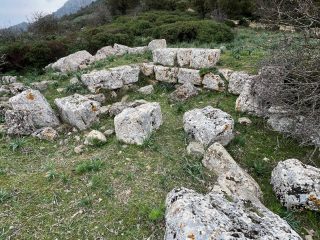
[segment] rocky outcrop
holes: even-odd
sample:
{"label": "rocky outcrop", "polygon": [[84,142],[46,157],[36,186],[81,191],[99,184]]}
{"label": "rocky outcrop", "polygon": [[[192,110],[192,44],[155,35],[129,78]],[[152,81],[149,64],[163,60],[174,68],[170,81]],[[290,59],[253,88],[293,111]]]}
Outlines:
{"label": "rocky outcrop", "polygon": [[59,99],[55,99],[55,103],[59,110],[62,120],[66,123],[79,129],[80,130],[84,130],[92,126],[92,124],[98,121],[98,117],[100,108],[100,103],[89,99],[88,98],[78,94],[74,94],[74,95]]}
{"label": "rocky outcrop", "polygon": [[116,49],[115,49],[111,46],[107,46],[105,47],[104,47],[98,50],[94,57],[94,61],[99,61],[105,59],[109,57],[115,56],[117,52]]}
{"label": "rocky outcrop", "polygon": [[233,139],[234,121],[230,115],[226,113],[219,109],[209,106],[202,109],[196,109],[186,112],[183,117],[184,129],[189,138],[204,145],[206,148],[215,142],[218,142],[225,146]]}
{"label": "rocky outcrop", "polygon": [[303,164],[303,163],[296,159],[289,159],[283,162],[279,162],[272,172],[271,181],[272,186],[273,184],[273,189],[277,196],[280,200],[283,205],[289,209],[295,210],[299,210],[304,208],[312,210],[319,211],[320,209],[320,169],[316,168],[312,166]]}
{"label": "rocky outcrop", "polygon": [[135,108],[126,108],[119,114],[114,118],[115,131],[117,139],[128,144],[134,144],[141,145],[151,136],[152,132],[158,129],[162,124],[162,115],[160,105],[157,103],[148,103],[139,106]]}
{"label": "rocky outcrop", "polygon": [[[12,108],[16,112],[21,112],[19,115],[26,113],[29,115],[24,118],[28,120],[31,114],[32,124],[37,129],[45,127],[56,127],[59,125],[59,121],[51,107],[47,101],[44,97],[39,91],[35,90],[27,90],[9,99],[9,102]],[[5,123],[12,129],[11,121]]]}
{"label": "rocky outcrop", "polygon": [[186,101],[191,98],[198,95],[198,91],[197,88],[191,83],[187,82],[182,85],[177,87],[177,89],[173,92],[171,93],[169,97],[172,102],[182,102]]}
{"label": "rocky outcrop", "polygon": [[53,69],[54,71],[58,71],[64,73],[72,72],[77,70],[86,68],[91,62],[93,59],[93,57],[89,52],[85,51],[80,51],[60,59],[58,61],[47,66],[46,69]]}
{"label": "rocky outcrop", "polygon": [[297,240],[303,240],[286,222],[266,208],[258,201],[243,200],[235,196],[230,196],[226,194],[220,189],[217,188],[206,195],[199,194],[189,189],[182,188],[180,189],[175,189],[168,194],[166,201],[166,227],[165,240],[190,240],[195,239],[199,240],[218,239],[255,239],[259,240],[276,239],[280,240],[284,239]]}
{"label": "rocky outcrop", "polygon": [[16,83],[17,81],[17,77],[15,76],[3,76],[1,77],[0,75],[0,85],[7,85],[12,83]]}
{"label": "rocky outcrop", "polygon": [[140,68],[137,66],[131,66],[127,65],[122,67],[111,68],[108,70],[93,71],[93,72],[86,74],[81,75],[81,81],[86,85],[91,92],[96,92],[100,89],[114,90],[122,88],[125,85],[136,83],[139,79]]}

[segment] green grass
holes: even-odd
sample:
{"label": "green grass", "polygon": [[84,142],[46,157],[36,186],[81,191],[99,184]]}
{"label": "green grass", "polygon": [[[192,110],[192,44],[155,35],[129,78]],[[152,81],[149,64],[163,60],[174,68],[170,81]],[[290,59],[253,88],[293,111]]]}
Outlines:
{"label": "green grass", "polygon": [[[82,155],[75,154],[73,150],[79,143],[74,140],[74,136],[83,134],[73,133],[69,136],[62,136],[55,142],[41,141],[31,137],[25,137],[22,144],[16,144],[21,140],[3,137],[0,142],[0,200],[0,239],[94,239],[98,238],[113,239],[163,239],[165,229],[164,222],[164,204],[167,193],[176,187],[186,187],[205,194],[215,182],[215,176],[201,165],[201,160],[186,156],[187,139],[183,130],[182,118],[185,111],[210,105],[221,109],[231,114],[235,120],[246,115],[234,110],[236,97],[228,94],[202,91],[200,95],[183,104],[171,104],[167,97],[174,89],[170,84],[156,84],[154,95],[144,96],[144,100],[160,102],[164,123],[143,146],[127,146],[117,141],[115,136],[110,137],[105,145],[97,147],[88,147]],[[263,119],[248,116],[254,123],[249,126],[236,125],[237,136],[226,149],[234,158],[260,185],[264,194],[264,205],[288,221],[299,233],[304,234],[306,229],[312,229],[316,231],[314,239],[320,239],[320,215],[309,211],[294,213],[283,208],[273,193],[270,183],[271,172],[278,162],[290,158],[297,158],[305,163],[320,166],[319,151],[310,158],[314,149],[300,146],[295,140],[287,138],[270,130]],[[243,46],[255,45],[256,53],[241,56],[241,60],[236,60],[231,47],[227,46],[228,50],[222,57],[221,66],[229,66],[230,68],[256,71],[257,59],[267,53],[269,47],[264,47],[263,43],[269,39],[277,39],[279,34],[240,29],[238,36],[246,35],[236,44],[244,43]],[[50,87],[44,94],[52,104],[54,98],[69,95],[65,93],[58,93],[54,90],[58,87],[66,87],[70,78],[82,72],[62,77],[49,73],[44,76],[33,75],[30,81],[37,81],[42,78],[58,80],[58,86]],[[150,60],[150,55],[129,56],[103,61],[98,67],[106,68],[129,63]],[[127,94],[131,101],[142,97],[133,90],[128,92],[119,91],[116,101]],[[105,116],[97,127],[113,128],[113,119]],[[59,145],[59,140],[68,139],[68,144]],[[184,46],[196,46],[195,42]],[[143,81],[138,84],[143,85],[147,81]]]}

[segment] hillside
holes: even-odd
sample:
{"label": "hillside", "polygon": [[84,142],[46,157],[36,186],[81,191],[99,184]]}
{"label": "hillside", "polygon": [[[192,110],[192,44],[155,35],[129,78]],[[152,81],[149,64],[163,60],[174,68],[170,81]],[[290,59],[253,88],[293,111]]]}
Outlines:
{"label": "hillside", "polygon": [[87,6],[96,1],[97,0],[68,0],[63,6],[53,13],[53,15],[59,18],[64,16],[76,13],[83,8],[87,7]]}

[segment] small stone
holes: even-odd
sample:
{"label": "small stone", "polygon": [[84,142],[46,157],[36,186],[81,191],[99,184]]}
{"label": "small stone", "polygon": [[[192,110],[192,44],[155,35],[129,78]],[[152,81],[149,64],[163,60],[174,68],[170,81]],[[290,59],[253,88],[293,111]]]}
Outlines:
{"label": "small stone", "polygon": [[74,77],[70,79],[70,84],[75,85],[80,83],[80,82],[77,77]]}
{"label": "small stone", "polygon": [[84,145],[80,145],[74,148],[74,152],[77,154],[80,154],[84,152],[85,145],[84,147]]}
{"label": "small stone", "polygon": [[114,130],[113,129],[109,129],[105,131],[104,134],[104,135],[108,137],[113,135],[114,134]]}
{"label": "small stone", "polygon": [[190,155],[198,157],[203,157],[203,156],[205,152],[205,150],[202,144],[196,142],[192,142],[188,145],[187,150],[188,155]]}
{"label": "small stone", "polygon": [[182,102],[186,101],[191,98],[198,95],[198,91],[197,89],[192,83],[186,82],[186,83],[180,86],[172,93],[171,93],[169,97],[172,102]]}
{"label": "small stone", "polygon": [[52,141],[58,138],[58,134],[56,130],[51,127],[47,127],[40,129],[33,133],[32,136],[35,137],[36,137],[42,140]]}
{"label": "small stone", "polygon": [[252,122],[249,118],[245,117],[242,117],[238,119],[238,123],[242,125],[251,125],[252,123]]}
{"label": "small stone", "polygon": [[145,95],[149,95],[153,93],[154,92],[154,88],[153,85],[150,85],[143,87],[138,90],[138,92]]}
{"label": "small stone", "polygon": [[89,145],[94,146],[94,145],[106,143],[107,140],[104,134],[99,131],[95,130],[92,131],[87,135],[84,143],[85,145]]}
{"label": "small stone", "polygon": [[64,88],[58,88],[56,89],[58,93],[64,93],[66,89]]}

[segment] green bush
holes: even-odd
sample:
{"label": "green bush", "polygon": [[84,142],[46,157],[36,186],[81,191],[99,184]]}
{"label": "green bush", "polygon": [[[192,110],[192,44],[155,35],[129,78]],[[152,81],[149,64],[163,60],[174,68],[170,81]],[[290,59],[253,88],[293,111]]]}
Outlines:
{"label": "green bush", "polygon": [[165,38],[168,42],[172,43],[183,42],[188,42],[196,40],[204,43],[217,42],[215,43],[228,42],[234,39],[234,34],[230,28],[224,24],[217,23],[213,21],[209,20],[203,20],[201,21],[182,21],[170,24],[163,25],[156,28],[153,32],[153,36],[156,38]]}

